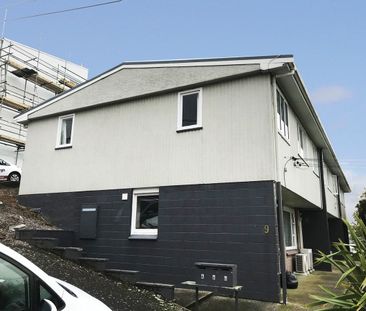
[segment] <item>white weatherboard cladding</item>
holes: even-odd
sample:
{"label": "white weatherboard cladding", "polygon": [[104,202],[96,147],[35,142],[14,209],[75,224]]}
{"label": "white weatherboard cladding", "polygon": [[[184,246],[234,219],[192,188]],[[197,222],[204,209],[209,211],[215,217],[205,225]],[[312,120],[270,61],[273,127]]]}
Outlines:
{"label": "white weatherboard cladding", "polygon": [[172,68],[137,68],[131,69],[125,68],[85,88],[78,90],[71,96],[67,96],[63,99],[55,103],[40,110],[30,114],[30,119],[51,114],[55,114],[65,111],[69,111],[80,108],[93,106],[109,102],[161,91],[174,88],[184,87],[184,86],[225,77],[249,72],[259,70],[259,65],[229,65],[225,66],[180,67]]}
{"label": "white weatherboard cladding", "polygon": [[290,102],[288,107],[289,127],[289,140],[285,140],[278,132],[278,174],[282,185],[319,207],[321,207],[321,198],[319,177],[313,172],[310,159],[307,159],[310,167],[305,166],[295,167],[293,161],[288,159],[293,156],[299,158],[298,151],[297,128],[298,120],[290,106]]}
{"label": "white weatherboard cladding", "polygon": [[269,76],[262,75],[203,87],[203,130],[176,133],[177,99],[177,92],[81,112],[75,114],[73,145],[71,149],[54,150],[58,116],[29,123],[28,139],[20,193],[24,194],[144,187],[156,187],[166,185],[214,183],[275,179],[273,141],[271,134],[271,89]]}

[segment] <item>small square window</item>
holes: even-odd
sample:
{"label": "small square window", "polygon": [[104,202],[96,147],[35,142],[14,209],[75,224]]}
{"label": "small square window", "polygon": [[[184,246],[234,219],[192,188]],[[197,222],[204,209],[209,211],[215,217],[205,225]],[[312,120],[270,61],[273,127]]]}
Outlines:
{"label": "small square window", "polygon": [[156,188],[151,188],[149,189],[138,189],[133,191],[132,206],[131,229],[131,235],[136,235],[157,236],[158,230],[158,221],[159,199],[159,190]]}
{"label": "small square window", "polygon": [[202,89],[197,89],[195,90],[186,91],[178,93],[178,110],[177,131],[182,130],[197,129],[202,127]]}
{"label": "small square window", "polygon": [[58,129],[56,148],[58,148],[71,147],[72,145],[73,127],[74,121],[74,115],[69,115],[67,116],[63,116],[59,118]]}

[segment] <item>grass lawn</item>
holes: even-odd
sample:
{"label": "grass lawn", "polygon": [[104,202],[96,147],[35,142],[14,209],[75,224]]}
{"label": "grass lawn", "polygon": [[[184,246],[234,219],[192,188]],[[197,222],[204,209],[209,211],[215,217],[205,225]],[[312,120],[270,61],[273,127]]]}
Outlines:
{"label": "grass lawn", "polygon": [[299,287],[296,289],[288,289],[288,302],[292,303],[305,306],[314,301],[308,296],[313,295],[323,295],[323,291],[319,288],[319,284],[325,287],[333,290],[336,283],[340,276],[340,271],[327,272],[319,271],[315,271],[310,275],[306,276],[298,275]]}

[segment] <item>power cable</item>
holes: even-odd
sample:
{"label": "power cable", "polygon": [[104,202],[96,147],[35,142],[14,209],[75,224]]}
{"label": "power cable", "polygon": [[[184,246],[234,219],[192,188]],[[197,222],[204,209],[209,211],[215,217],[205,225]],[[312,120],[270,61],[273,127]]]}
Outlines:
{"label": "power cable", "polygon": [[51,15],[74,11],[80,10],[87,9],[100,6],[109,5],[115,3],[121,2],[123,0],[113,0],[115,1],[111,1],[98,3],[91,5],[86,6],[78,7],[67,9],[56,11],[42,13],[33,15],[25,16],[17,18],[11,19],[11,21],[21,20],[35,18],[35,17],[39,17]]}

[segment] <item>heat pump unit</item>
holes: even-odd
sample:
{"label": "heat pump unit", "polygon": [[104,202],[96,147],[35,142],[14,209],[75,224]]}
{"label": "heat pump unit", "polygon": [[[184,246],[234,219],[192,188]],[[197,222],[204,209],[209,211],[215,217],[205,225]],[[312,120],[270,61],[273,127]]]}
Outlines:
{"label": "heat pump unit", "polygon": [[313,258],[312,249],[301,249],[301,253],[307,255],[308,263],[308,267],[310,272],[314,271]]}
{"label": "heat pump unit", "polygon": [[296,272],[306,274],[308,274],[308,269],[309,271],[308,265],[308,261],[307,257],[309,257],[305,254],[296,254],[295,259],[296,268]]}

